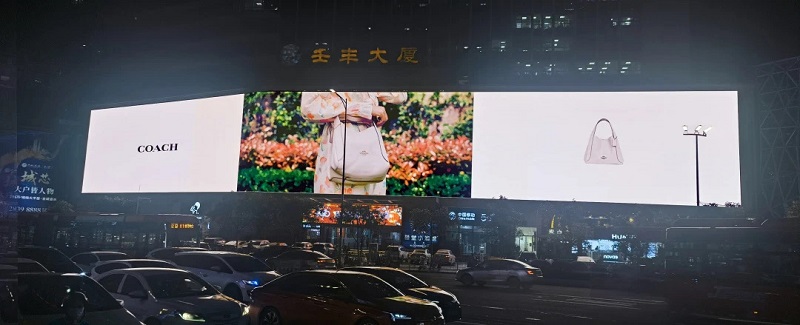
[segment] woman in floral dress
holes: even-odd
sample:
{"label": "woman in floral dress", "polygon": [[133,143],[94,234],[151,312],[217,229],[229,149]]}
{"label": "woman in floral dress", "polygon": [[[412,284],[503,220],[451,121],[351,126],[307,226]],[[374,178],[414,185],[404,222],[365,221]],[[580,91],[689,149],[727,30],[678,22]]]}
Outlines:
{"label": "woman in floral dress", "polygon": [[[407,100],[407,94],[403,92],[399,93],[385,92],[342,92],[337,94],[330,92],[303,92],[301,98],[301,112],[307,120],[325,124],[320,141],[320,147],[315,165],[314,188],[314,193],[331,194],[339,194],[342,190],[342,185],[331,181],[331,162],[329,136],[330,128],[339,126],[342,121],[349,132],[357,132],[370,126],[374,118],[376,124],[380,126],[384,124],[388,118],[385,108],[378,103],[382,102],[400,104]],[[373,195],[386,195],[386,183],[385,179],[380,182],[362,185],[345,185],[344,192],[348,194]],[[345,116],[345,109],[340,96],[347,101],[347,116]]]}

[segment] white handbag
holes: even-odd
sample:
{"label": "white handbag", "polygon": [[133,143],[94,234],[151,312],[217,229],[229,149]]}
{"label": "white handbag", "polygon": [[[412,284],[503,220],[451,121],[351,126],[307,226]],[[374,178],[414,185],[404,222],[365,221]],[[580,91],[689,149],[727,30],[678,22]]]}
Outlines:
{"label": "white handbag", "polygon": [[375,123],[363,130],[351,129],[347,131],[347,144],[345,149],[344,129],[348,126],[337,119],[329,126],[330,134],[331,182],[348,185],[360,185],[378,183],[384,180],[390,168],[387,152],[379,130]]}
{"label": "white handbag", "polygon": [[[596,124],[590,136],[590,140],[585,152],[584,158],[585,164],[599,164],[622,165],[624,161],[619,144],[618,138],[609,120],[601,118]],[[602,122],[607,122],[610,128],[611,128],[612,136],[606,139],[602,139],[596,136],[597,126]]]}

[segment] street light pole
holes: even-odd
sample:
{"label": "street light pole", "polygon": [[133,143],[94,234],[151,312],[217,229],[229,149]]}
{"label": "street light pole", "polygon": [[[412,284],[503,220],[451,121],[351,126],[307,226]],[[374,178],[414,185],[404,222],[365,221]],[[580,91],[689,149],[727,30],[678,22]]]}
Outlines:
{"label": "street light pole", "polygon": [[341,198],[339,219],[337,217],[337,222],[340,233],[339,238],[339,242],[337,246],[337,255],[340,262],[340,266],[343,266],[344,259],[342,255],[343,249],[344,237],[345,233],[342,221],[342,218],[344,214],[345,204],[345,191],[346,169],[346,156],[347,134],[347,129],[346,122],[348,110],[348,104],[346,99],[333,89],[329,90],[334,94],[342,101],[344,108],[345,118],[343,134],[342,171]]}
{"label": "street light pole", "polygon": [[699,137],[706,137],[708,136],[707,132],[713,127],[709,127],[702,131],[702,125],[698,125],[693,132],[690,132],[688,126],[684,124],[683,129],[683,135],[688,136],[694,136],[695,138],[696,178],[696,202],[697,206],[700,206],[700,195],[699,172]]}

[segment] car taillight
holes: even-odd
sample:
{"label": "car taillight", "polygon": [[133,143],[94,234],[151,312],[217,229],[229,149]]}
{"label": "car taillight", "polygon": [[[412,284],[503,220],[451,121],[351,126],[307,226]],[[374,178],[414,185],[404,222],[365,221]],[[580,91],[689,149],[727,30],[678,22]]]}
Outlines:
{"label": "car taillight", "polygon": [[533,270],[527,270],[527,274],[531,275],[535,275],[535,271]]}

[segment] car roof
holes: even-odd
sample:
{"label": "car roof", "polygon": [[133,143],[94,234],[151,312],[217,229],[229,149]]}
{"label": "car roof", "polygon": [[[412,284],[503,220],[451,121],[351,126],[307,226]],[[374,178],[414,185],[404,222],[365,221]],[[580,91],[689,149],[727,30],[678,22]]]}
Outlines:
{"label": "car roof", "polygon": [[107,264],[123,262],[157,262],[168,263],[170,262],[158,259],[149,259],[134,258],[130,259],[124,259],[116,260],[104,261],[97,263],[98,266]]}
{"label": "car roof", "polygon": [[3,257],[5,258],[0,258],[0,264],[13,263],[18,263],[16,264],[23,263],[29,263],[42,264],[32,259],[16,257]]}
{"label": "car roof", "polygon": [[396,271],[402,271],[400,270],[395,268],[378,266],[354,266],[350,267],[346,267],[342,269],[345,270],[377,270]]}
{"label": "car roof", "polygon": [[88,277],[80,274],[74,273],[55,273],[49,272],[47,273],[18,273],[18,278],[26,277],[30,278],[31,277],[39,277],[43,278],[60,277],[71,277],[84,278],[88,280],[91,279]]}
{"label": "car roof", "polygon": [[75,256],[85,254],[110,254],[125,255],[129,255],[127,254],[122,252],[116,251],[90,251],[88,252],[84,252],[73,255]]}
{"label": "car roof", "polygon": [[155,249],[150,252],[153,252],[167,250],[181,249],[181,250],[185,249],[200,250],[207,250],[207,249],[202,247],[186,246],[179,246],[175,247],[164,247]]}
{"label": "car roof", "polygon": [[180,252],[175,254],[176,256],[193,255],[200,255],[221,256],[225,255],[232,256],[251,256],[249,255],[240,253],[225,251],[188,251],[186,252]]}
{"label": "car roof", "polygon": [[104,277],[111,274],[118,274],[122,273],[125,274],[134,273],[139,274],[144,276],[156,274],[173,273],[180,273],[184,274],[189,272],[181,269],[173,268],[163,268],[151,267],[149,268],[129,268],[117,269],[113,270],[103,273]]}
{"label": "car roof", "polygon": [[302,273],[323,274],[327,274],[331,275],[342,274],[363,275],[367,275],[372,276],[372,275],[362,272],[355,271],[341,270],[323,270],[319,269],[321,270],[308,270],[293,272],[296,273]]}

